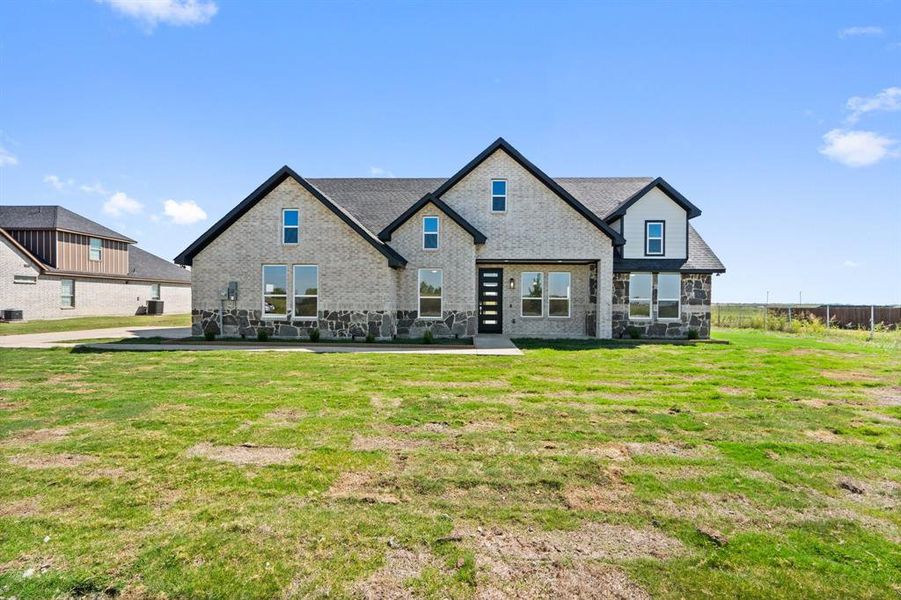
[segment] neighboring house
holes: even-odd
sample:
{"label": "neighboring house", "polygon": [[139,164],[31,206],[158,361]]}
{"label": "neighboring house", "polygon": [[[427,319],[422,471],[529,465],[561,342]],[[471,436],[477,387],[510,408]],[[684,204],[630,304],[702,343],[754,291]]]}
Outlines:
{"label": "neighboring house", "polygon": [[165,313],[188,313],[191,307],[190,271],[138,248],[134,240],[59,206],[0,206],[0,309],[19,309],[26,320],[107,315],[131,315],[143,312],[149,299],[162,299]]}
{"label": "neighboring house", "polygon": [[306,179],[284,166],[179,255],[175,262],[192,266],[194,330],[253,337],[260,328],[276,336],[299,337],[318,326],[323,337],[377,336],[418,337],[428,330],[437,336],[472,336],[478,332],[551,337],[623,337],[632,326],[648,337],[710,336],[711,275],[726,270],[688,221],[701,211],[660,178],[550,178],[500,138],[449,179]]}

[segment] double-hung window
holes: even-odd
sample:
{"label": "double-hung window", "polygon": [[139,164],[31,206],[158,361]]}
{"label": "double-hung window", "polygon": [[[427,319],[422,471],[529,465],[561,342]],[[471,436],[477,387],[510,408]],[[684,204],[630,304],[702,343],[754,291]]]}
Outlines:
{"label": "double-hung window", "polygon": [[652,278],[652,273],[631,273],[629,281],[629,319],[651,319]]}
{"label": "double-hung window", "polygon": [[440,224],[439,217],[435,216],[425,216],[423,219],[423,249],[428,250],[434,250],[439,248],[439,236]]}
{"label": "double-hung window", "polygon": [[500,213],[506,212],[507,208],[507,181],[502,179],[495,179],[491,181],[491,212]]}
{"label": "double-hung window", "polygon": [[102,240],[97,238],[89,238],[89,261],[101,261],[102,253]]}
{"label": "double-hung window", "polygon": [[657,318],[663,320],[679,320],[681,317],[680,311],[681,283],[681,275],[678,273],[660,273],[658,276],[657,291]]}
{"label": "double-hung window", "polygon": [[539,317],[543,316],[543,311],[544,289],[541,272],[523,272],[521,275],[521,317]]}
{"label": "double-hung window", "polygon": [[549,317],[554,318],[569,318],[571,315],[571,272],[550,272],[548,275]]}
{"label": "double-hung window", "polygon": [[263,298],[262,306],[263,310],[263,316],[268,318],[283,317],[287,316],[287,267],[284,265],[263,265],[262,270]]}
{"label": "double-hung window", "polygon": [[59,281],[61,285],[60,290],[60,306],[64,308],[71,308],[75,307],[75,281],[71,279],[63,279]]}
{"label": "double-hung window", "polygon": [[150,298],[152,300],[161,300],[161,295],[160,284],[156,283],[151,285],[151,289]]}
{"label": "double-hung window", "polygon": [[660,256],[664,255],[664,247],[665,223],[662,221],[646,221],[645,251],[645,255],[650,256]]}
{"label": "double-hung window", "polygon": [[294,319],[318,319],[318,305],[319,267],[314,265],[294,265],[293,270],[294,300]]}
{"label": "double-hung window", "polygon": [[418,285],[419,301],[419,318],[442,318],[443,271],[439,269],[419,269],[419,281]]}
{"label": "double-hung window", "polygon": [[299,243],[299,210],[295,209],[284,209],[282,212],[282,244],[295,244]]}

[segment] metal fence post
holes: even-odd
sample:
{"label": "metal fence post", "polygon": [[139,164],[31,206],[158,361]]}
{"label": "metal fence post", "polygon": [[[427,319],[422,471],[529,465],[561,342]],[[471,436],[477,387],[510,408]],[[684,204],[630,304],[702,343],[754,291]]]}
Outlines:
{"label": "metal fence post", "polygon": [[874,305],[871,305],[870,326],[870,339],[872,340],[874,336],[874,322],[875,310]]}
{"label": "metal fence post", "polygon": [[826,326],[827,330],[829,328],[830,320],[830,310],[829,305],[826,305]]}
{"label": "metal fence post", "polygon": [[791,326],[792,320],[792,308],[790,305],[788,308],[788,322],[789,326]]}

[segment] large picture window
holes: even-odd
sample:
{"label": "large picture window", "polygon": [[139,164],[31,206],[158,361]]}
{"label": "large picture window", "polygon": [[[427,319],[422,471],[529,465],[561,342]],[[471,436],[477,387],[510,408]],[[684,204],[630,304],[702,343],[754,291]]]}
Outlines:
{"label": "large picture window", "polygon": [[278,317],[285,317],[287,314],[287,267],[284,265],[264,265],[262,269],[263,300],[262,304],[263,312],[263,316],[271,318]]}
{"label": "large picture window", "polygon": [[678,273],[660,273],[658,276],[657,303],[657,318],[663,320],[678,320],[681,318],[680,309],[681,285],[681,275]]}
{"label": "large picture window", "polygon": [[521,275],[521,317],[539,317],[543,316],[543,309],[544,289],[541,272],[523,272]]}
{"label": "large picture window", "polygon": [[293,270],[294,300],[294,319],[318,319],[318,289],[319,267],[314,265],[294,265]]}
{"label": "large picture window", "polygon": [[499,213],[506,212],[507,208],[507,181],[505,180],[496,179],[491,181],[491,211]]}
{"label": "large picture window", "polygon": [[648,273],[631,273],[629,283],[629,319],[651,319],[652,278],[652,274]]}
{"label": "large picture window", "polygon": [[423,218],[423,249],[430,250],[439,249],[439,237],[440,221],[438,216],[427,216]]}
{"label": "large picture window", "polygon": [[60,290],[60,305],[64,308],[71,308],[75,307],[75,281],[71,279],[63,279],[59,281],[61,285]]}
{"label": "large picture window", "polygon": [[89,238],[89,259],[92,261],[101,261],[102,255],[102,240],[97,238]]}
{"label": "large picture window", "polygon": [[550,272],[548,275],[548,291],[549,299],[548,303],[549,317],[556,318],[569,318],[571,315],[571,274],[568,272]]}
{"label": "large picture window", "polygon": [[291,245],[299,243],[299,210],[295,209],[284,209],[282,215],[282,243]]}
{"label": "large picture window", "polygon": [[443,271],[439,269],[419,269],[419,281],[418,285],[419,301],[419,318],[442,318]]}
{"label": "large picture window", "polygon": [[649,256],[655,256],[664,255],[664,247],[665,225],[663,221],[646,221],[645,254]]}

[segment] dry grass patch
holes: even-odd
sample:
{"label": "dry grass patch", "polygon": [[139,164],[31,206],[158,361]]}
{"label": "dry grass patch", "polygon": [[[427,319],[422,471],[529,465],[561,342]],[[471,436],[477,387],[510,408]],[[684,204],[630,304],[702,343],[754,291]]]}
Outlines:
{"label": "dry grass patch", "polygon": [[825,370],[820,372],[820,375],[826,378],[839,382],[879,382],[880,380],[875,376],[857,371],[847,371]]}
{"label": "dry grass patch", "polygon": [[353,586],[353,596],[367,600],[396,600],[413,598],[418,597],[404,584],[411,579],[418,578],[427,567],[441,569],[441,565],[431,552],[424,550],[410,550],[398,548],[394,548],[389,550],[386,556],[385,565],[367,578]]}
{"label": "dry grass patch", "polygon": [[346,472],[339,475],[326,494],[330,498],[355,500],[369,503],[400,504],[401,500],[396,493],[395,487],[390,479],[380,477],[372,473],[362,472]]}
{"label": "dry grass patch", "polygon": [[77,454],[41,454],[39,455],[18,455],[10,457],[10,463],[17,466],[29,469],[68,468],[74,468],[86,463],[96,460],[96,458],[92,456]]}
{"label": "dry grass patch", "polygon": [[18,410],[25,407],[25,403],[21,402],[11,401],[4,401],[0,400],[0,410],[6,410],[11,411]]}
{"label": "dry grass patch", "polygon": [[718,389],[721,393],[732,396],[738,396],[746,394],[752,391],[748,389],[731,386],[720,386]]}
{"label": "dry grass patch", "polygon": [[269,412],[264,417],[276,424],[281,424],[288,425],[296,423],[302,420],[307,414],[305,411],[299,409],[285,408],[280,408]]}
{"label": "dry grass patch", "polygon": [[23,386],[22,382],[15,380],[0,380],[0,390],[10,391],[14,391],[19,389]]}
{"label": "dry grass patch", "polygon": [[37,516],[41,514],[40,505],[40,498],[36,497],[30,497],[17,500],[8,500],[0,501],[0,517],[10,517],[25,518]]}
{"label": "dry grass patch", "polygon": [[618,483],[607,485],[597,484],[589,487],[573,486],[567,486],[564,491],[564,501],[567,507],[572,510],[577,510],[620,513],[630,513],[635,511],[638,506],[630,485]]}
{"label": "dry grass patch", "polygon": [[860,443],[856,440],[852,439],[837,434],[831,431],[820,429],[822,430],[810,430],[804,431],[804,435],[820,443],[837,444],[849,443],[854,444]]}
{"label": "dry grass patch", "polygon": [[352,450],[359,451],[377,451],[400,452],[407,452],[428,446],[434,446],[433,442],[429,440],[400,438],[385,436],[363,436],[356,434],[353,439],[351,446]]}
{"label": "dry grass patch", "polygon": [[189,448],[186,452],[187,456],[193,458],[197,457],[244,466],[265,466],[288,463],[295,457],[298,451],[294,449],[273,447],[264,447],[251,445],[227,446],[217,446],[204,442]]}
{"label": "dry grass patch", "polygon": [[874,401],[876,405],[883,406],[901,406],[901,387],[895,386],[893,387],[870,388],[866,390],[867,395]]}
{"label": "dry grass patch", "polygon": [[374,394],[370,396],[370,402],[373,407],[379,410],[385,410],[394,409],[400,407],[403,401],[401,398],[391,397],[386,397],[379,394]]}
{"label": "dry grass patch", "polygon": [[18,432],[3,440],[3,444],[29,445],[59,441],[66,438],[72,432],[72,428],[67,426],[39,429],[35,430],[29,430]]}
{"label": "dry grass patch", "polygon": [[554,598],[562,598],[582,600],[650,600],[650,595],[628,577],[626,573],[617,567],[588,561],[581,561],[566,565],[556,562],[527,562],[505,564],[503,568],[494,570],[479,583],[476,595],[477,600],[534,600]]}
{"label": "dry grass patch", "polygon": [[887,480],[864,481],[841,479],[837,485],[843,491],[846,498],[864,506],[877,509],[894,511],[901,507],[901,484],[895,481]]}
{"label": "dry grass patch", "polygon": [[701,458],[713,456],[717,454],[717,450],[712,446],[705,445],[699,446],[692,446],[685,444],[666,442],[648,442],[644,443],[634,442],[624,443],[624,445],[630,456],[654,455],[657,456],[668,456],[686,458]]}

